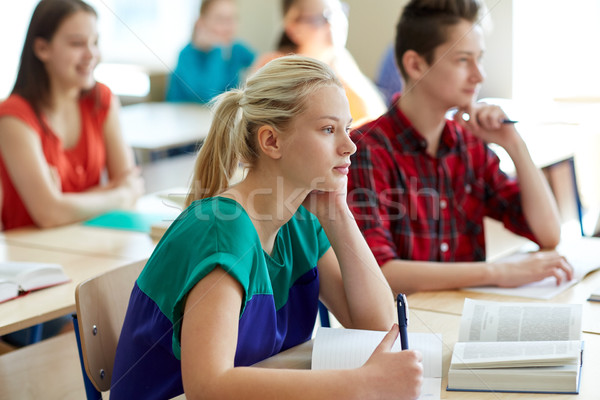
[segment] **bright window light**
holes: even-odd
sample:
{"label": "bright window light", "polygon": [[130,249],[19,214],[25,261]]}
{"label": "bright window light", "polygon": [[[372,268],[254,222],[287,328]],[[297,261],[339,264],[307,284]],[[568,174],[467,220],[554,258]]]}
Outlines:
{"label": "bright window light", "polygon": [[117,95],[121,96],[146,97],[150,91],[150,80],[147,72],[141,67],[134,65],[121,64],[101,63],[96,68],[94,74],[96,80],[105,84]]}

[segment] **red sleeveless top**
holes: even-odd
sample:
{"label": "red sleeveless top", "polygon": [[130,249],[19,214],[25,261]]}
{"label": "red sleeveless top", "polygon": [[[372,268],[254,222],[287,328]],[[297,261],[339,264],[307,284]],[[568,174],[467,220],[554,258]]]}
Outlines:
{"label": "red sleeveless top", "polygon": [[[44,155],[48,165],[55,167],[60,177],[63,192],[81,192],[99,184],[101,174],[105,167],[106,161],[106,149],[103,134],[103,128],[108,112],[112,96],[110,89],[99,82],[94,89],[80,98],[81,134],[78,142],[74,147],[65,149],[61,141],[53,132],[43,129],[30,104],[18,95],[11,95],[4,102],[0,103],[0,118],[9,116],[17,118],[25,123],[39,135]],[[27,226],[34,224],[6,169],[3,159],[0,154],[0,180],[2,187],[1,219],[4,230]]]}

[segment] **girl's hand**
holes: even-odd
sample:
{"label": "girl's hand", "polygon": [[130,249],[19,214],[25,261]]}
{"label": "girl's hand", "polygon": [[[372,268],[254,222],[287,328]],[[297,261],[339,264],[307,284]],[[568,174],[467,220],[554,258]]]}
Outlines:
{"label": "girl's hand", "polygon": [[344,184],[340,185],[338,189],[334,191],[328,191],[314,190],[308,194],[302,204],[305,208],[316,216],[322,224],[329,219],[334,219],[342,213],[350,213],[347,203],[347,180],[344,180]]}
{"label": "girl's hand", "polygon": [[207,22],[200,17],[196,22],[194,26],[192,41],[195,47],[208,52],[212,48],[221,46],[226,47],[230,45],[230,41],[225,38],[213,29]]}
{"label": "girl's hand", "polygon": [[399,333],[398,325],[394,324],[368,360],[362,368],[367,374],[367,382],[372,385],[374,392],[379,393],[381,398],[410,399],[417,399],[420,394],[423,381],[423,375],[422,356],[418,351],[406,350],[399,352],[392,352],[390,351]]}
{"label": "girl's hand", "polygon": [[112,180],[104,187],[99,190],[122,189],[124,194],[124,206],[129,207],[135,205],[137,199],[144,194],[144,180],[141,175],[141,170],[138,166],[123,175]]}

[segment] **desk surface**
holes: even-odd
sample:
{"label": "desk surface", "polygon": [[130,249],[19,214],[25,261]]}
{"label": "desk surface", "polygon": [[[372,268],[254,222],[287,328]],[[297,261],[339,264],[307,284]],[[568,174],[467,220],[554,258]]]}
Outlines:
{"label": "desk surface", "polygon": [[[151,238],[149,233],[88,226],[78,223],[58,227],[43,229],[32,227],[19,228],[0,233],[0,239],[6,243],[42,249],[67,252],[83,255],[114,257],[131,262],[149,257],[157,244]],[[140,198],[136,205],[135,211],[146,213],[153,213],[170,220],[174,219],[181,213],[181,207],[165,198],[161,198],[157,195],[153,194]]]}
{"label": "desk surface", "polygon": [[79,224],[74,224],[61,227],[46,229],[30,228],[15,229],[1,235],[0,237],[5,243],[33,248],[82,255],[118,258],[122,261],[136,261],[150,256],[156,244],[151,238],[148,233],[117,230],[86,226]]}
{"label": "desk surface", "polygon": [[127,143],[135,149],[156,151],[198,143],[206,138],[212,121],[212,113],[208,107],[198,104],[186,103],[152,102],[150,103],[141,103],[122,107],[120,116],[123,134]]}
{"label": "desk surface", "polygon": [[[458,337],[460,316],[419,310],[411,309],[409,332],[441,333],[443,344],[443,359],[442,368],[443,374],[441,399],[485,400],[512,399],[556,399],[558,395],[552,394],[508,393],[460,392],[446,392],[447,376],[453,349]],[[561,400],[579,399],[577,400],[598,399],[598,387],[597,378],[600,373],[600,335],[583,333],[582,337],[585,342],[584,359],[581,381],[580,395],[560,395]],[[313,342],[310,341],[266,360],[256,365],[261,367],[309,369]]]}
{"label": "desk surface", "polygon": [[164,158],[146,163],[140,165],[142,176],[145,182],[145,188],[147,193],[153,193],[177,187],[189,188],[194,169],[196,154],[185,154]]}
{"label": "desk surface", "polygon": [[430,292],[421,292],[412,294],[408,296],[408,301],[412,309],[432,311],[457,315],[461,315],[465,298],[470,298],[479,300],[498,301],[509,302],[507,301],[520,302],[547,302],[581,304],[583,305],[583,331],[587,332],[600,333],[600,303],[587,301],[588,296],[595,288],[600,287],[600,271],[595,271],[587,276],[580,282],[569,288],[550,300],[539,300],[521,297],[514,297],[497,294],[470,292],[466,289],[462,290],[453,290]]}
{"label": "desk surface", "polygon": [[[532,399],[537,400],[558,398],[556,394],[508,393],[476,392],[446,392],[447,376],[453,349],[458,337],[460,316],[419,310],[410,309],[410,319],[409,332],[441,333],[443,342],[442,351],[442,369],[443,373],[441,399],[487,400],[512,399]],[[560,400],[590,400],[598,398],[598,387],[597,378],[600,373],[600,335],[583,333],[582,338],[585,342],[584,361],[582,371],[580,391],[580,395],[560,395]],[[275,368],[310,369],[313,341],[305,343],[274,356],[255,365],[256,367]],[[184,394],[175,398],[181,400],[186,399]]]}
{"label": "desk surface", "polygon": [[0,335],[8,333],[75,312],[75,288],[81,282],[99,274],[113,269],[125,264],[124,260],[116,257],[107,257],[79,254],[71,252],[37,248],[0,241],[0,261],[15,261],[48,262],[61,264],[64,268],[66,274],[71,280],[70,282],[30,293],[26,295],[0,304]]}
{"label": "desk surface", "polygon": [[[80,224],[73,224],[57,228],[43,229],[31,227],[12,230],[0,234],[0,261],[54,262],[62,265],[71,282],[31,293],[25,296],[0,304],[0,335],[43,322],[71,313],[75,312],[75,287],[81,282],[99,274],[132,262],[148,258],[157,244],[148,233],[93,227]],[[151,194],[139,200],[136,209],[143,212],[157,212],[174,219],[181,211],[174,206]]]}

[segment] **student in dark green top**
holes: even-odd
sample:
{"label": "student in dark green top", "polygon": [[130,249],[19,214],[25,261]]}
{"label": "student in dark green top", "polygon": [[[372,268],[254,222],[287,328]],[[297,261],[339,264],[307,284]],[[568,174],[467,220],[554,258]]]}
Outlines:
{"label": "student in dark green top", "polygon": [[[185,392],[187,398],[222,399],[321,399],[418,398],[422,377],[421,356],[415,351],[389,352],[398,332],[393,295],[364,240],[345,202],[349,157],[357,149],[347,134],[352,120],[343,87],[328,66],[316,60],[299,56],[284,56],[268,63],[248,80],[244,89],[230,91],[218,97],[210,133],[198,156],[187,208],[167,231],[135,284],[121,335],[112,378],[111,398],[171,398]],[[315,323],[319,298],[345,327],[390,331],[364,367],[352,370],[318,371],[245,368],[257,362],[310,339]],[[242,160],[248,171],[242,182],[232,186],[229,180]]]}

